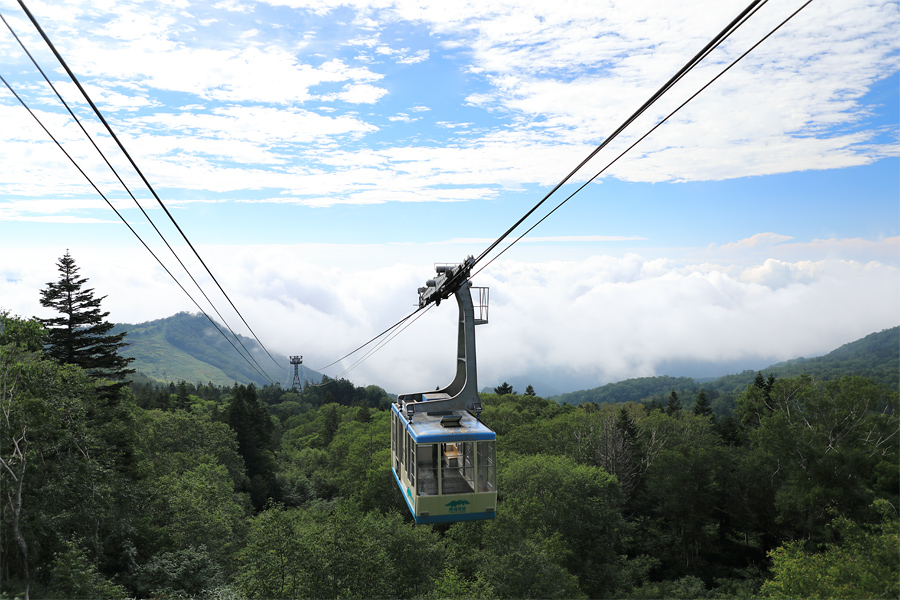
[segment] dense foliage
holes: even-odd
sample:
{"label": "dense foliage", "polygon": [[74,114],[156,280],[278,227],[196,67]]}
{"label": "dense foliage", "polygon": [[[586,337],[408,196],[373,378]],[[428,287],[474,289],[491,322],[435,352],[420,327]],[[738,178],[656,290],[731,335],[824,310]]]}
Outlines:
{"label": "dense foliage", "polygon": [[327,381],[299,392],[275,386],[135,383],[111,401],[98,397],[97,382],[76,366],[59,364],[41,351],[44,332],[39,323],[3,315],[0,319],[0,451],[3,501],[0,546],[0,595],[52,598],[566,598],[898,597],[898,428],[896,391],[852,374],[825,382],[809,378],[756,377],[738,396],[734,415],[713,417],[700,401],[671,390],[657,402],[561,404],[528,394],[484,394],[482,419],[498,433],[499,511],[495,520],[435,526],[414,526],[389,469],[389,396],[376,386],[358,387],[346,381]]}

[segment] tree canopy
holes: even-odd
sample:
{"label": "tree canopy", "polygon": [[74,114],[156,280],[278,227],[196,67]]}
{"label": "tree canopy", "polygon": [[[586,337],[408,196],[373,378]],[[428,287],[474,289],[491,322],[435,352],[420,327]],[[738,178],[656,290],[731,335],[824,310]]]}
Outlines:
{"label": "tree canopy", "polygon": [[482,420],[497,433],[498,505],[495,520],[415,526],[391,473],[389,397],[379,388],[332,380],[302,390],[180,381],[162,386],[138,379],[111,404],[97,394],[101,383],[74,364],[63,364],[45,354],[41,323],[0,313],[0,456],[4,501],[0,508],[0,596],[47,598],[686,598],[895,597],[899,594],[897,392],[872,380],[852,375],[825,382],[808,377],[751,379],[737,398],[736,414],[714,419],[695,405],[667,407],[635,402],[570,405],[527,394],[482,394]]}

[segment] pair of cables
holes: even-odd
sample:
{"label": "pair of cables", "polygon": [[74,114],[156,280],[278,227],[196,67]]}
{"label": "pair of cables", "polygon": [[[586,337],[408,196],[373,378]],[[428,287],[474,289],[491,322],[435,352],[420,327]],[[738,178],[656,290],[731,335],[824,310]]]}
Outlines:
{"label": "pair of cables", "polygon": [[[62,144],[48,129],[6,79],[0,76],[2,82],[106,203],[198,309],[233,348],[257,374],[274,384],[272,379],[237,335],[140,203],[114,167],[75,114],[4,16],[0,13],[0,18],[73,119],[134,202],[160,238],[228,330],[244,351],[240,351],[231,339],[201,306],[99,188]],[[73,72],[37,20],[22,0],[17,0],[22,9],[103,125],[164,212],[222,294],[261,347],[276,365],[282,368],[249,325],[170,212]]]}
{"label": "pair of cables", "polygon": [[[472,268],[483,260],[529,217],[631,124],[643,114],[764,6],[769,0],[754,0],[683,66],[645,102],[527,212],[493,242],[471,263]],[[593,181],[678,112],[792,19],[813,1],[808,0],[799,7],[683,102],[558,204],[486,263],[467,278],[472,278],[487,267]],[[359,351],[386,335],[393,333],[344,372],[358,365],[400,332],[397,328],[420,311],[421,307],[394,325],[346,355],[323,368],[327,368]]]}
{"label": "pair of cables", "polygon": [[371,344],[377,340],[382,340],[355,362],[341,372],[336,375],[328,381],[318,384],[311,384],[310,387],[318,387],[332,382],[338,379],[360,364],[387,344],[425,314],[435,304],[428,304],[427,306],[419,308],[402,319],[381,333],[377,336],[338,359],[318,369],[320,371],[326,369],[351,356]]}
{"label": "pair of cables", "polygon": [[[748,55],[767,39],[775,33],[812,2],[812,0],[808,0],[722,70],[672,111],[659,121],[650,129],[564,199],[551,210],[524,232],[517,237],[507,246],[473,274],[472,278],[482,271],[545,220],[569,200],[585,188],[642,141],[649,136],[678,112]],[[535,207],[536,208],[547,198],[543,198]],[[501,237],[505,237],[511,232],[509,231]],[[490,248],[496,247],[497,241]],[[762,4],[753,11],[757,11]],[[529,214],[535,210],[532,209]]]}

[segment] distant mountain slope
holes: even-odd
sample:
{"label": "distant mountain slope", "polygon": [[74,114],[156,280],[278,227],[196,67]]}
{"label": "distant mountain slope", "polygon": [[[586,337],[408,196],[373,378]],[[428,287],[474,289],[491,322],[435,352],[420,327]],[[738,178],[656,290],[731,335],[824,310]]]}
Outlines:
{"label": "distant mountain slope", "polygon": [[[802,374],[807,374],[819,380],[837,379],[845,375],[860,375],[871,379],[894,390],[900,391],[900,326],[871,334],[859,340],[844,345],[826,355],[810,359],[799,358],[775,364],[759,371],[766,375],[772,374],[777,378],[796,377]],[[561,403],[580,404],[584,402],[605,403],[617,403],[653,399],[660,400],[675,390],[686,407],[691,405],[701,386],[713,400],[713,405],[717,412],[728,412],[733,405],[734,398],[752,383],[758,371],[749,370],[738,374],[724,376],[704,383],[690,378],[662,376],[631,379],[591,389],[554,396],[550,398]]]}
{"label": "distant mountain slope", "polygon": [[[231,385],[235,382],[247,384],[265,385],[268,381],[243,359],[203,315],[182,312],[170,317],[138,324],[116,324],[112,332],[127,331],[125,341],[130,345],[121,352],[124,356],[136,358],[131,366],[151,378],[162,382],[183,380],[191,382],[212,383],[219,385]],[[259,365],[273,380],[287,386],[292,381],[293,373],[288,357],[273,352],[277,366],[255,340],[237,335]],[[321,374],[301,366],[301,379],[317,382],[321,379]],[[232,339],[235,346],[243,351],[240,345]]]}
{"label": "distant mountain slope", "polygon": [[[818,380],[838,379],[845,375],[857,375],[869,378],[892,389],[900,391],[900,326],[874,333],[855,341],[845,344],[825,355],[813,358],[798,358],[775,364],[760,371],[767,375],[772,374],[778,378],[791,377],[807,374]],[[746,371],[740,374],[724,376],[704,384],[722,393],[741,392],[752,382],[756,375],[756,371]]]}
{"label": "distant mountain slope", "polygon": [[637,402],[644,399],[657,396],[668,395],[674,389],[679,396],[683,396],[690,392],[696,393],[700,386],[695,379],[684,377],[657,376],[653,377],[634,378],[615,383],[611,383],[594,389],[573,392],[559,395],[551,398],[559,402],[577,405],[586,402],[592,402],[596,404],[611,403]]}

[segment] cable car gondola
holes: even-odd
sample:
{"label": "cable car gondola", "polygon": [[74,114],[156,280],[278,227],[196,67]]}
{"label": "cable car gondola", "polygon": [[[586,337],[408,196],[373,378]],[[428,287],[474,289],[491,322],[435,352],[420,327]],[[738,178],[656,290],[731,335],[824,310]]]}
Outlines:
{"label": "cable car gondola", "polygon": [[[477,390],[474,326],[487,323],[487,288],[472,288],[468,279],[472,262],[471,256],[465,263],[455,266],[438,265],[436,278],[428,281],[426,287],[419,289],[419,305],[421,309],[432,301],[438,303],[452,294],[456,296],[459,312],[457,371],[454,379],[447,387],[435,391],[400,395],[392,407],[391,464],[395,479],[416,523],[440,523],[494,518],[496,514],[497,491],[496,482],[496,434],[478,419],[482,409]],[[479,290],[479,306],[474,306],[470,289]]]}

